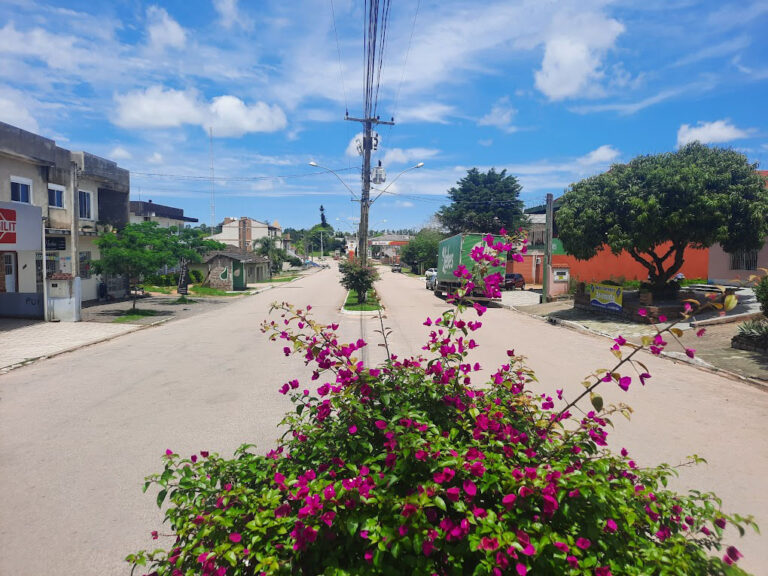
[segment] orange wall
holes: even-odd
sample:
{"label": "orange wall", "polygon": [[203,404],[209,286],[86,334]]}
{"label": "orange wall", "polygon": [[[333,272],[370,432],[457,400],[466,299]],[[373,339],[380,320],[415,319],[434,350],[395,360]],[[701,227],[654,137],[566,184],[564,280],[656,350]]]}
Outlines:
{"label": "orange wall", "polygon": [[[594,257],[586,261],[578,260],[574,257],[569,255],[553,255],[553,265],[564,264],[569,265],[571,277],[583,282],[589,282],[606,280],[612,277],[616,279],[622,277],[626,280],[647,280],[648,270],[631,257],[628,253],[624,252],[617,256],[608,250],[603,250]],[[709,249],[700,249],[686,248],[684,255],[684,263],[680,271],[688,278],[701,278],[706,280],[708,276]],[[660,247],[659,252],[663,252],[668,245]]]}

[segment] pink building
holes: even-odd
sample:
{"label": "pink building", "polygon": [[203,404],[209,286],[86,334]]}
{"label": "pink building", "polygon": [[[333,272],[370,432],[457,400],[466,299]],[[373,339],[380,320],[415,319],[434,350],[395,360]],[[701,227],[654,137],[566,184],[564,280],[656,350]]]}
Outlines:
{"label": "pink building", "polygon": [[[709,251],[709,269],[708,278],[710,283],[732,285],[736,285],[748,282],[750,277],[754,275],[761,276],[765,273],[760,268],[768,269],[768,243],[766,243],[761,250],[743,250],[730,254],[725,252],[720,245],[713,245]],[[768,171],[762,170],[757,172],[766,179],[766,187],[768,187]]]}

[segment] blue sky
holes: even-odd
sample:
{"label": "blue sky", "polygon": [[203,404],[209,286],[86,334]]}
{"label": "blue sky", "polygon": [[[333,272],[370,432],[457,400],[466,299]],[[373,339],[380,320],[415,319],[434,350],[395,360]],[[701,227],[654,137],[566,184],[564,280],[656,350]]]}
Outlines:
{"label": "blue sky", "polygon": [[[360,126],[343,120],[346,107],[352,117],[363,115],[363,0],[210,0],[150,2],[136,0],[47,2],[39,0],[0,0],[0,120],[52,138],[65,148],[86,150],[112,159],[132,171],[132,197],[184,208],[186,214],[210,223],[210,162],[208,128],[213,130],[216,220],[245,215],[262,220],[278,220],[283,227],[307,227],[319,222],[319,206],[324,204],[330,224],[351,230],[360,207],[337,179],[308,166],[310,161],[338,170],[351,189],[358,191],[361,160],[353,145]],[[401,176],[371,208],[372,228],[421,227],[445,201],[445,192],[472,167],[506,169],[521,180],[525,204],[539,203],[549,191],[558,195],[571,183],[640,154],[664,152],[693,139],[738,149],[765,168],[768,164],[768,0],[730,2],[685,0],[606,1],[605,0],[393,1],[377,112],[384,118],[395,117],[395,127],[382,127],[374,161],[382,160],[391,178],[419,161],[426,165]]]}

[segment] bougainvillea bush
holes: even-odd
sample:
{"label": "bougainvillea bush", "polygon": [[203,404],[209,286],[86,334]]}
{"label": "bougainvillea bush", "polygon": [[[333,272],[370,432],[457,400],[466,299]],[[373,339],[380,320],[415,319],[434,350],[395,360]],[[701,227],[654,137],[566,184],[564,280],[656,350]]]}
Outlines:
{"label": "bougainvillea bush", "polygon": [[[254,446],[244,445],[229,459],[205,452],[185,457],[168,450],[163,473],[148,478],[146,486],[158,485],[157,504],[166,506],[167,533],[152,537],[169,540],[166,548],[129,555],[128,560],[146,572],[162,575],[223,575],[502,574],[679,575],[745,574],[737,565],[741,552],[722,542],[725,526],[753,527],[752,519],[723,513],[716,495],[696,492],[681,495],[666,487],[675,470],[667,465],[641,469],[624,450],[614,455],[605,445],[611,416],[630,411],[626,406],[603,406],[598,387],[643,384],[651,377],[638,359],[638,350],[619,337],[612,348],[618,363],[610,370],[599,370],[585,380],[583,392],[568,401],[559,390],[554,397],[534,392],[535,375],[511,349],[488,383],[474,387],[470,377],[481,368],[471,360],[474,332],[481,328],[484,306],[461,301],[479,282],[488,295],[496,295],[501,277],[484,275],[500,250],[511,250],[518,238],[495,244],[489,235],[487,247],[474,250],[475,270],[457,269],[465,287],[454,297],[455,308],[424,322],[432,330],[422,356],[410,358],[389,357],[381,366],[367,367],[358,359],[365,342],[341,343],[336,334],[337,326],[316,323],[308,307],[274,306],[280,315],[262,327],[287,355],[300,354],[313,369],[312,383],[285,382],[278,391],[289,396],[296,408],[285,417],[283,438],[266,456],[254,453]],[[646,344],[658,351],[679,334],[672,328]]]}

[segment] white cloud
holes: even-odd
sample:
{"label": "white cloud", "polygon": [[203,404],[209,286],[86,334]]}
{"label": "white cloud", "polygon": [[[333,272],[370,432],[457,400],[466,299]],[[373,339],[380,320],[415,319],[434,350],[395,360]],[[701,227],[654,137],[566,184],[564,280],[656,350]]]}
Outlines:
{"label": "white cloud", "polygon": [[74,46],[77,39],[71,36],[52,34],[41,28],[37,28],[27,31],[17,31],[13,22],[5,25],[0,31],[0,53],[17,56],[36,58],[45,62],[48,67],[55,69],[71,69],[75,67],[78,59],[78,52]]}
{"label": "white cloud", "polygon": [[430,123],[449,124],[447,117],[455,115],[455,107],[439,103],[430,103],[411,107],[405,107],[400,111],[395,119],[396,122],[408,123],[423,122]]}
{"label": "white cloud", "polygon": [[484,147],[489,147],[493,145],[493,139],[482,139],[478,141],[478,144]]}
{"label": "white cloud", "polygon": [[586,166],[591,166],[603,164],[608,164],[614,161],[620,155],[619,151],[609,145],[604,145],[579,158],[578,162]]}
{"label": "white cloud", "polygon": [[489,113],[482,117],[478,122],[478,126],[494,126],[503,131],[509,133],[517,132],[518,128],[512,124],[513,118],[517,114],[517,110],[510,105],[509,97],[505,96],[497,101],[492,107]]}
{"label": "white cloud", "polygon": [[162,50],[168,47],[180,49],[183,48],[186,42],[186,33],[179,23],[172,18],[165,9],[157,6],[150,6],[147,10],[147,14],[149,43],[150,47],[157,50]]}
{"label": "white cloud", "polygon": [[563,10],[553,18],[552,31],[546,42],[544,56],[540,70],[535,72],[535,86],[552,101],[562,100],[568,98],[599,95],[601,91],[598,82],[604,75],[601,69],[603,56],[614,44],[619,35],[624,31],[624,26],[616,20],[608,18],[599,12],[577,13]]}
{"label": "white cloud", "polygon": [[215,135],[219,137],[238,137],[251,132],[272,132],[284,129],[287,123],[285,114],[279,106],[275,105],[271,106],[263,102],[258,102],[248,107],[243,101],[236,97],[229,95],[215,97],[209,107],[209,121]]}
{"label": "white cloud", "polygon": [[410,208],[414,207],[414,203],[410,201],[403,200],[399,200],[395,201],[395,207],[406,208]]}
{"label": "white cloud", "polygon": [[164,159],[162,155],[158,152],[154,152],[151,156],[147,158],[147,162],[154,165],[158,165],[163,163]]}
{"label": "white cloud", "polygon": [[408,149],[396,148],[386,150],[382,161],[385,167],[398,164],[408,164],[420,162],[436,156],[440,150],[424,148],[412,148]]}
{"label": "white cloud", "polygon": [[725,119],[711,122],[699,122],[695,127],[684,123],[679,129],[677,135],[677,145],[681,146],[694,141],[698,141],[705,144],[710,143],[722,143],[749,137],[750,130],[746,130],[738,128],[732,124],[729,120]]}
{"label": "white cloud", "polygon": [[0,120],[17,127],[35,133],[39,133],[39,126],[37,121],[25,106],[19,101],[8,98],[4,96],[0,96]]}
{"label": "white cloud", "polygon": [[160,86],[152,86],[143,91],[136,91],[115,97],[118,107],[114,123],[124,128],[162,128],[177,127],[187,124],[197,124],[206,129],[212,126],[215,137],[238,137],[251,132],[272,132],[285,128],[287,121],[284,113],[279,106],[258,102],[250,106],[235,96],[227,95],[215,97],[210,104],[205,103],[194,89],[184,91],[164,88]]}
{"label": "white cloud", "polygon": [[204,117],[198,94],[194,91],[182,91],[171,89],[165,89],[161,86],[152,86],[143,91],[136,91],[114,97],[118,104],[117,117],[113,123],[126,128],[160,128],[177,127],[187,123],[198,124],[203,122]]}
{"label": "white cloud", "polygon": [[250,28],[252,24],[250,20],[245,17],[239,10],[238,4],[238,0],[213,0],[214,9],[218,12],[220,24],[227,29],[231,29],[236,25],[246,29]]}
{"label": "white cloud", "polygon": [[127,150],[120,146],[116,146],[109,154],[109,158],[113,160],[127,160],[132,158],[132,154]]}

